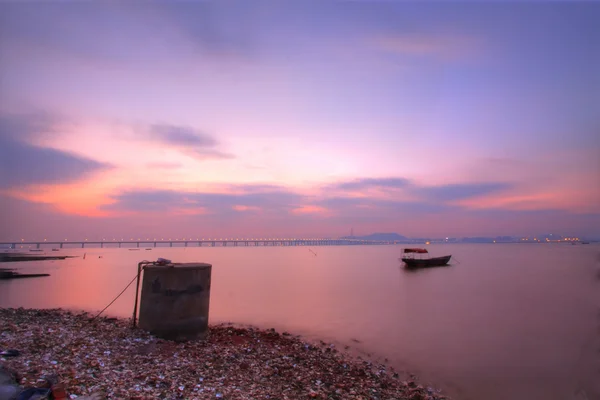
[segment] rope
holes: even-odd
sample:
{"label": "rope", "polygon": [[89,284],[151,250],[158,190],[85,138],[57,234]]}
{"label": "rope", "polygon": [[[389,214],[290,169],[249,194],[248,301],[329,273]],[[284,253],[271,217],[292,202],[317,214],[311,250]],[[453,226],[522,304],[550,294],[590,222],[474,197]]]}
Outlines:
{"label": "rope", "polygon": [[98,317],[108,308],[120,297],[137,278],[138,274],[136,272],[136,274],[133,278],[127,285],[111,302],[95,316],[93,317],[91,321],[95,320]]}

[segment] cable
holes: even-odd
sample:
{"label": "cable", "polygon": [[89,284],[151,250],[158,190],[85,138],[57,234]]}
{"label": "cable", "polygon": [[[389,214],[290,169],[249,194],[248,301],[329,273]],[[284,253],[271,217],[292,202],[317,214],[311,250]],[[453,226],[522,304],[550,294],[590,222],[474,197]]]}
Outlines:
{"label": "cable", "polygon": [[99,316],[117,300],[128,288],[136,279],[137,279],[138,275],[137,273],[133,278],[121,292],[103,309],[95,316],[90,320],[92,321],[94,320]]}

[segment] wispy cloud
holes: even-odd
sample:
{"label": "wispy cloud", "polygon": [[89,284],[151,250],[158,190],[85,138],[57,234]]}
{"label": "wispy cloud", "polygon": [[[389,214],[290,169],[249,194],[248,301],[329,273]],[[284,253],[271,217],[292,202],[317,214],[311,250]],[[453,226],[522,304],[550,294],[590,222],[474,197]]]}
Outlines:
{"label": "wispy cloud", "polygon": [[[257,51],[257,43],[256,36],[260,26],[251,16],[256,12],[256,6],[247,6],[241,3],[236,4],[235,11],[222,3],[204,2],[183,3],[159,4],[157,8],[160,14],[168,21],[172,22],[203,56],[238,59],[251,57]],[[240,15],[244,15],[244,19],[239,19]]]}
{"label": "wispy cloud", "polygon": [[132,212],[184,210],[202,209],[212,214],[226,213],[244,211],[256,211],[261,210],[268,213],[286,213],[300,206],[303,202],[303,196],[287,190],[281,187],[255,185],[229,185],[230,192],[201,192],[147,189],[126,191],[112,196],[113,203],[100,207],[105,210]]}
{"label": "wispy cloud", "polygon": [[0,174],[3,178],[0,182],[0,187],[5,189],[34,184],[51,184],[72,182],[83,178],[91,173],[110,168],[107,164],[102,163],[73,154],[49,148],[41,147],[34,144],[36,137],[52,130],[53,119],[46,115],[4,115],[0,116],[0,146],[3,154],[0,158]]}
{"label": "wispy cloud", "polygon": [[473,54],[478,47],[478,41],[471,37],[462,35],[444,35],[440,34],[436,35],[400,34],[385,34],[373,36],[368,40],[373,48],[391,54],[403,56],[433,57],[443,59],[449,59],[458,58],[462,56]]}
{"label": "wispy cloud", "polygon": [[214,137],[196,129],[188,127],[174,125],[160,124],[150,126],[146,133],[146,138],[176,149],[195,158],[200,160],[215,159],[230,159],[235,157],[233,155],[223,152],[218,149],[219,143]]}
{"label": "wispy cloud", "polygon": [[501,192],[501,191],[509,189],[513,186],[507,183],[466,183],[464,184],[450,184],[437,186],[421,187],[413,189],[413,193],[417,194],[422,200],[445,202],[475,198]]}
{"label": "wispy cloud", "polygon": [[370,197],[357,198],[343,197],[329,197],[316,202],[321,206],[337,211],[340,214],[350,217],[354,215],[370,216],[383,216],[394,217],[400,214],[418,213],[419,214],[440,212],[455,207],[439,203],[383,199]]}
{"label": "wispy cloud", "polygon": [[[386,178],[363,178],[339,182],[328,186],[328,187],[343,192],[354,193],[371,189],[377,189],[385,191],[400,192],[405,194],[418,201],[433,203],[444,203],[459,200],[470,199],[500,192],[514,186],[510,184],[501,182],[481,182],[471,183],[449,184],[434,186],[421,185],[414,181],[401,177],[390,177]],[[351,202],[360,201],[355,198],[350,198]]]}
{"label": "wispy cloud", "polygon": [[354,197],[328,191],[318,196],[307,196],[278,185],[226,185],[221,187],[220,191],[204,192],[150,189],[126,191],[112,196],[113,203],[105,205],[101,209],[122,212],[132,212],[188,210],[201,209],[207,213],[221,215],[236,212],[261,212],[279,218],[282,223],[291,216],[302,217],[311,215],[325,217],[347,218],[351,220],[355,217],[380,219],[433,214],[467,209],[453,201],[470,198],[502,189],[503,185],[489,184],[467,184],[432,187],[419,186],[403,178],[390,178],[380,179],[370,178],[350,181],[331,185],[346,190],[348,194],[375,186],[389,187],[394,189],[398,187],[419,194],[415,200],[408,200],[398,197],[384,197],[370,196]]}
{"label": "wispy cloud", "polygon": [[394,189],[408,187],[411,183],[409,179],[398,177],[392,177],[390,178],[364,178],[341,182],[331,185],[332,188],[351,191],[358,190],[363,190],[371,188],[389,188]]}

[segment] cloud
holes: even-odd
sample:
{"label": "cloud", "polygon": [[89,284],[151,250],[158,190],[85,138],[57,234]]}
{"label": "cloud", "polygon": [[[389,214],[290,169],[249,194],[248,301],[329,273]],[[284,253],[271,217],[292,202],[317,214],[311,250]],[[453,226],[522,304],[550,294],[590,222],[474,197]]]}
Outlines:
{"label": "cloud", "polygon": [[355,190],[365,190],[371,188],[389,188],[394,189],[399,188],[403,188],[411,184],[408,179],[397,177],[393,178],[368,178],[354,179],[356,180],[342,182],[331,185],[331,187],[335,189],[352,191]]}
{"label": "cloud", "polygon": [[217,149],[219,142],[213,137],[201,131],[188,127],[164,124],[151,125],[146,133],[150,139],[170,147],[175,148],[199,160],[216,159],[230,159],[235,157],[233,155],[222,152]]}
{"label": "cloud", "polygon": [[[408,179],[400,177],[390,177],[386,178],[363,178],[335,183],[327,187],[347,192],[366,191],[373,188],[382,189],[400,190],[404,193],[425,202],[443,203],[453,201],[473,198],[499,192],[513,187],[512,184],[496,182],[468,183],[460,184],[450,184],[435,186],[430,186],[420,185]],[[340,201],[359,202],[364,200],[353,198],[348,198],[344,200],[337,198],[336,201]]]}
{"label": "cloud", "polygon": [[0,146],[3,154],[0,158],[0,174],[3,178],[0,182],[0,187],[5,189],[32,184],[65,183],[78,180],[93,172],[109,168],[109,165],[62,151],[29,144],[37,137],[51,131],[54,119],[48,115],[40,114],[31,114],[29,115],[0,115]]}
{"label": "cloud", "polygon": [[374,48],[391,54],[408,56],[431,57],[447,59],[451,59],[470,54],[477,48],[477,42],[472,38],[467,36],[453,35],[452,34],[444,35],[388,34],[384,35],[376,35],[368,40]]}
{"label": "cloud", "polygon": [[256,12],[261,13],[256,4],[252,6],[241,3],[236,3],[234,8],[229,7],[226,3],[208,2],[180,2],[176,3],[165,3],[155,5],[158,13],[165,21],[169,22],[180,31],[183,36],[188,39],[194,48],[203,56],[216,57],[221,60],[226,59],[249,59],[255,55],[258,50],[258,35],[263,26],[256,18]]}
{"label": "cloud", "polygon": [[269,213],[285,213],[296,208],[302,204],[303,196],[297,194],[279,187],[246,185],[235,185],[228,188],[234,193],[210,193],[146,189],[148,190],[134,190],[125,192],[112,196],[114,203],[101,206],[105,210],[142,212],[155,211],[164,212],[172,210],[188,210],[201,209],[212,214],[227,213],[245,211],[263,211]]}
{"label": "cloud", "polygon": [[455,207],[439,203],[435,203],[418,201],[409,201],[384,199],[369,197],[355,198],[357,197],[330,197],[318,201],[317,204],[342,214],[346,213],[350,216],[358,214],[365,215],[379,215],[391,217],[405,213],[434,213],[448,210]]}
{"label": "cloud", "polygon": [[512,188],[513,185],[506,183],[469,183],[465,184],[450,184],[437,186],[421,187],[413,189],[413,192],[419,195],[423,200],[434,201],[448,202],[473,198],[500,192]]}
{"label": "cloud", "polygon": [[58,122],[56,118],[48,114],[40,112],[34,112],[36,113],[12,114],[0,114],[0,138],[6,140],[21,141],[28,142],[35,138],[35,136],[48,132],[54,124]]}
{"label": "cloud", "polygon": [[311,205],[305,205],[291,210],[292,213],[298,215],[302,215],[313,214],[326,215],[330,211],[325,208],[317,206]]}

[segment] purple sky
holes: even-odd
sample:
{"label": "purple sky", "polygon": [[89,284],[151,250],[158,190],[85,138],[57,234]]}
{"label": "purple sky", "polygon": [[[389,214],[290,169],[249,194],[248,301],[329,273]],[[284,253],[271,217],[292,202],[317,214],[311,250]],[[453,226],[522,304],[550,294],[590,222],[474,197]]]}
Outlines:
{"label": "purple sky", "polygon": [[390,230],[409,236],[531,235],[546,232],[600,237],[600,23],[600,4],[589,2],[309,2],[31,2],[0,2],[0,207],[0,240],[153,237],[336,236]]}

